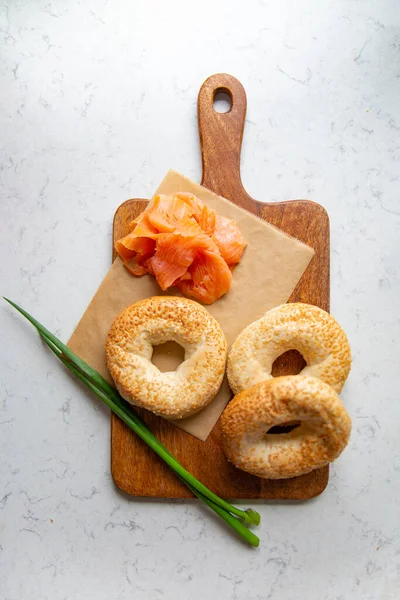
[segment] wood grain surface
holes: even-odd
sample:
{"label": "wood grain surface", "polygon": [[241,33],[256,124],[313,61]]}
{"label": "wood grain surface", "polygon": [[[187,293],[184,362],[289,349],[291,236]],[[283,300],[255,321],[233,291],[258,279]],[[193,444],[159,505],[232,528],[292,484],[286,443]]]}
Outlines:
{"label": "wood grain surface", "polygon": [[[329,311],[329,218],[323,206],[307,200],[296,200],[273,203],[258,202],[249,196],[242,185],[240,174],[240,154],[246,111],[246,94],[240,82],[228,74],[216,74],[207,79],[201,87],[198,98],[198,119],[203,168],[202,184],[212,190],[315,248],[315,255],[289,301],[311,303]],[[202,442],[164,420],[148,412],[137,409],[147,424],[182,464],[195,476],[220,496],[233,499],[309,499],[321,493],[328,483],[329,467],[316,470],[307,475],[285,480],[263,480],[239,470],[227,462],[221,449],[219,422],[214,428],[206,442]],[[111,455],[112,475],[117,486],[126,493],[133,495],[166,498],[183,498],[193,496],[161,460],[113,414],[112,418]],[[147,201],[143,199],[130,199],[121,205],[115,213],[113,232],[114,241],[127,234],[129,222],[146,208]],[[300,371],[304,364],[302,357],[295,351],[289,351],[274,363],[273,375],[294,374]],[[217,113],[214,108],[214,97],[219,92],[225,92],[231,97],[231,109],[225,113]]]}

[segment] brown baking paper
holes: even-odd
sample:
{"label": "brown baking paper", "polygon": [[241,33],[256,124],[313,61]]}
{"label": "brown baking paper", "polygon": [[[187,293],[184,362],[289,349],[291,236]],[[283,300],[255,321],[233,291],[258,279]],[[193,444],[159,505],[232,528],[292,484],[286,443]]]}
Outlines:
{"label": "brown baking paper", "polygon": [[[170,170],[155,193],[191,192],[221,215],[235,220],[242,234],[248,243],[240,264],[234,269],[231,289],[228,293],[207,308],[220,324],[226,336],[229,347],[241,330],[273,307],[286,303],[314,254],[313,249],[194,182]],[[108,272],[71,337],[68,346],[112,383],[106,366],[104,346],[108,331],[117,314],[128,305],[151,296],[163,294],[154,277],[147,275],[136,279],[125,267],[118,257]],[[195,415],[173,423],[201,440],[205,441],[232,395],[225,379],[217,395],[210,405]],[[177,363],[177,349],[169,346],[157,360],[157,365],[164,370],[172,370]],[[167,295],[182,295],[174,288],[170,288]]]}

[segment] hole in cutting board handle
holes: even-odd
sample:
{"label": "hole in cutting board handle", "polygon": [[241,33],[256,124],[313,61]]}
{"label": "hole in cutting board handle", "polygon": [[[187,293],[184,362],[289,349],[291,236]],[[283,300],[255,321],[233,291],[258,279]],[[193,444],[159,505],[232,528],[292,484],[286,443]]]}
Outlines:
{"label": "hole in cutting board handle", "polygon": [[222,114],[230,112],[232,108],[232,97],[230,92],[225,88],[220,88],[215,91],[213,101],[213,106],[214,110],[218,113],[222,113]]}

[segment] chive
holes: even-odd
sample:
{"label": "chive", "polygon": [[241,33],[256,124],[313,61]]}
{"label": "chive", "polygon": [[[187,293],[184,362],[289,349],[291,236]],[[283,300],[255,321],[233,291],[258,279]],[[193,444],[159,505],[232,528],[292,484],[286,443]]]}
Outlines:
{"label": "chive", "polygon": [[186,470],[172,455],[123,399],[115,388],[110,385],[98,372],[81,359],[71,350],[28,313],[12,301],[4,298],[10,304],[34,325],[42,338],[55,355],[84,383],[151,448],[172,468],[179,477],[196,496],[204,502],[249,542],[252,546],[258,546],[259,539],[237,519],[241,519],[244,523],[256,525],[260,524],[260,515],[254,509],[241,510],[222,499],[211,491]]}

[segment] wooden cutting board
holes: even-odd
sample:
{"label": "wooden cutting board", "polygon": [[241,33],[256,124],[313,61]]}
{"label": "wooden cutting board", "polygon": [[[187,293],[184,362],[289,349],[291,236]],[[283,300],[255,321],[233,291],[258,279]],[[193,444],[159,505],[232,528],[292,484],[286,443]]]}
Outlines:
{"label": "wooden cutting board", "polygon": [[[240,176],[240,154],[246,111],[246,93],[240,82],[228,74],[216,74],[207,79],[201,87],[198,98],[198,120],[203,168],[202,184],[216,193],[230,200],[314,248],[315,255],[289,301],[311,303],[329,311],[329,218],[323,206],[307,200],[296,200],[273,203],[261,203],[250,197],[243,187]],[[140,414],[154,433],[189,471],[220,496],[232,499],[309,499],[321,493],[328,483],[329,467],[316,470],[307,475],[285,480],[263,480],[239,470],[227,462],[221,448],[219,422],[215,427],[205,443],[151,413],[138,409]],[[162,461],[116,417],[112,415],[111,457],[112,475],[117,486],[130,495],[166,498],[184,498],[193,496]],[[114,241],[130,232],[128,225],[146,206],[147,201],[143,199],[130,199],[123,203],[115,213],[113,231]],[[293,350],[278,359],[274,365],[274,375],[295,374],[305,365],[302,357]],[[217,113],[214,108],[214,97],[219,92],[226,92],[231,100],[231,109],[225,113]]]}

